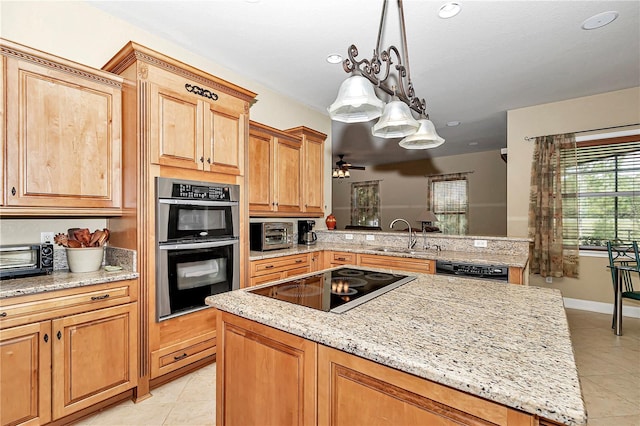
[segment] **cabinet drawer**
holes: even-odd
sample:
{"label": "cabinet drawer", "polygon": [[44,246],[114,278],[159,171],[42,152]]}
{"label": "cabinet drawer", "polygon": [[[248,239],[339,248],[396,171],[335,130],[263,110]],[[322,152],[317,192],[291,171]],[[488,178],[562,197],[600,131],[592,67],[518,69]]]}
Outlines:
{"label": "cabinet drawer", "polygon": [[330,254],[329,263],[334,264],[351,264],[355,265],[357,257],[355,253],[343,252],[331,252]]}
{"label": "cabinet drawer", "polygon": [[134,290],[131,285],[132,281],[124,281],[116,283],[86,287],[81,290],[76,289],[51,292],[37,295],[22,296],[6,299],[1,303],[0,310],[1,319],[0,324],[2,328],[26,323],[54,318],[58,316],[98,309],[122,304],[137,300]]}
{"label": "cabinet drawer", "polygon": [[286,278],[294,276],[299,275],[305,274],[310,272],[309,267],[310,266],[305,266],[307,267],[302,267],[293,269],[283,272],[283,278]]}
{"label": "cabinet drawer", "polygon": [[274,281],[281,279],[283,273],[277,272],[273,273],[261,275],[254,277],[253,276],[250,280],[250,286],[255,286]]}
{"label": "cabinet drawer", "polygon": [[308,268],[309,265],[308,254],[303,254],[299,255],[295,255],[269,259],[260,260],[251,262],[251,277],[267,274],[271,274],[277,272],[282,272],[290,269],[303,267],[303,266]]}
{"label": "cabinet drawer", "polygon": [[406,258],[382,255],[375,255],[361,254],[359,257],[359,265],[361,266],[378,267],[429,274],[433,274],[435,269],[433,260],[424,259]]}
{"label": "cabinet drawer", "polygon": [[212,355],[216,354],[216,332],[213,331],[201,336],[152,352],[151,361],[151,376],[154,378],[165,374]]}

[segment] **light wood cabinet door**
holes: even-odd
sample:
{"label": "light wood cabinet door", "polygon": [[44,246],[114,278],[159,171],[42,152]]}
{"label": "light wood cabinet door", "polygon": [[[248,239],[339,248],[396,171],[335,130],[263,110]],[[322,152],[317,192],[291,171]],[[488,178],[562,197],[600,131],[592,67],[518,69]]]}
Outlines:
{"label": "light wood cabinet door", "polygon": [[137,313],[134,302],[126,305],[118,306],[52,320],[53,344],[52,381],[52,406],[54,419],[62,417],[135,387],[137,379]]}
{"label": "light wood cabinet door", "polygon": [[0,425],[37,425],[46,423],[51,420],[51,376],[50,372],[51,358],[51,321],[47,321],[6,329],[0,331]]}
{"label": "light wood cabinet door", "polygon": [[258,132],[251,129],[249,139],[249,160],[250,166],[248,171],[249,177],[249,208],[250,212],[271,212],[275,210],[275,199],[273,183],[274,163],[273,138],[269,135]]}
{"label": "light wood cabinet door", "polygon": [[[93,76],[86,67],[71,68],[43,57],[38,59],[38,63],[9,56],[6,60],[6,129],[8,142],[6,153],[6,206],[29,207],[116,209],[121,208],[121,82],[105,78],[106,74],[96,70]],[[101,214],[99,209],[91,214]]]}
{"label": "light wood cabinet door", "polygon": [[244,128],[246,120],[244,115],[232,110],[226,109],[220,106],[206,102],[202,102],[204,118],[204,124],[203,135],[205,167],[206,171],[237,175],[243,174],[243,150],[241,149],[244,145]]}
{"label": "light wood cabinet door", "polygon": [[193,96],[186,93],[180,93],[160,86],[156,84],[151,84],[151,105],[150,109],[151,119],[151,139],[150,154],[151,162],[155,164],[191,169],[202,169],[204,162],[202,145],[203,135],[203,112],[199,100]]}
{"label": "light wood cabinet door", "polygon": [[358,257],[358,265],[365,267],[379,267],[383,266],[386,268],[428,274],[435,274],[435,260],[412,258],[406,258],[394,256],[381,255],[359,254]]}
{"label": "light wood cabinet door", "polygon": [[302,138],[303,150],[302,185],[302,206],[305,216],[310,216],[323,217],[324,213],[324,142],[327,135],[309,128],[302,126],[285,131],[288,133]]}
{"label": "light wood cabinet door", "polygon": [[302,211],[302,203],[301,192],[302,182],[301,178],[303,162],[301,144],[297,142],[293,142],[277,137],[275,146],[276,170],[275,168],[276,206],[276,211],[286,213],[298,213]]}
{"label": "light wood cabinet door", "polygon": [[316,425],[316,343],[224,312],[218,311],[218,332],[219,348],[217,358],[217,388],[216,395],[217,415],[216,424],[223,426],[232,424],[245,425],[253,424],[276,425]]}

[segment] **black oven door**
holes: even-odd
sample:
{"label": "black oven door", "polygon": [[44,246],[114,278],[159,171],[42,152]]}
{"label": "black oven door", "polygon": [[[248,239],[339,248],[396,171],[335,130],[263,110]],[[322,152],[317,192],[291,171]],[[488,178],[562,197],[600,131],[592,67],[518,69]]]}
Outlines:
{"label": "black oven door", "polygon": [[158,228],[159,232],[158,241],[167,242],[185,240],[234,238],[238,236],[238,231],[236,223],[238,215],[238,203],[232,201],[228,202],[166,199],[160,199],[158,205]]}
{"label": "black oven door", "polygon": [[159,245],[157,288],[157,319],[161,320],[201,309],[206,308],[205,298],[211,295],[233,290],[239,288],[239,240],[234,240],[187,244]]}

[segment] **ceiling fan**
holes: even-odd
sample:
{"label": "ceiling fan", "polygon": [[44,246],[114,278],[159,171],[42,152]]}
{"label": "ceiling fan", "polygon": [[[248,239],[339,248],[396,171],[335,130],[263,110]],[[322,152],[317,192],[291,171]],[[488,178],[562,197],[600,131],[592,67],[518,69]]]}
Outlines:
{"label": "ceiling fan", "polygon": [[336,162],[336,168],[341,170],[346,171],[350,169],[355,170],[365,170],[365,166],[355,166],[348,162],[343,160],[344,154],[340,154],[341,155],[338,155],[339,159],[340,160]]}
{"label": "ceiling fan", "polygon": [[358,170],[365,170],[365,166],[355,166],[348,162],[343,160],[344,154],[338,155],[339,159],[336,163],[336,167],[333,171],[332,176],[334,178],[349,178],[350,174],[349,169]]}

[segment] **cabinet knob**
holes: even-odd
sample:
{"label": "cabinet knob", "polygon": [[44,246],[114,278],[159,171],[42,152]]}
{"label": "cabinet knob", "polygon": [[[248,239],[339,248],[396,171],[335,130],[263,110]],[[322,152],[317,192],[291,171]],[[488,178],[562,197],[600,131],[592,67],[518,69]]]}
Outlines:
{"label": "cabinet knob", "polygon": [[204,157],[200,157],[200,162],[203,163],[204,163]]}
{"label": "cabinet knob", "polygon": [[16,191],[15,187],[12,187],[11,192],[11,193],[14,197],[16,195]]}
{"label": "cabinet knob", "polygon": [[0,312],[0,317],[6,317],[7,315],[7,313],[6,312],[2,312],[1,314]]}
{"label": "cabinet knob", "polygon": [[56,335],[58,339],[59,340],[60,340],[62,336],[61,331],[58,331]]}
{"label": "cabinet knob", "polygon": [[211,164],[211,159],[209,158],[207,158],[207,163],[210,164]]}
{"label": "cabinet knob", "polygon": [[49,339],[49,338],[48,334],[45,334],[43,338],[45,343],[47,343]]}

